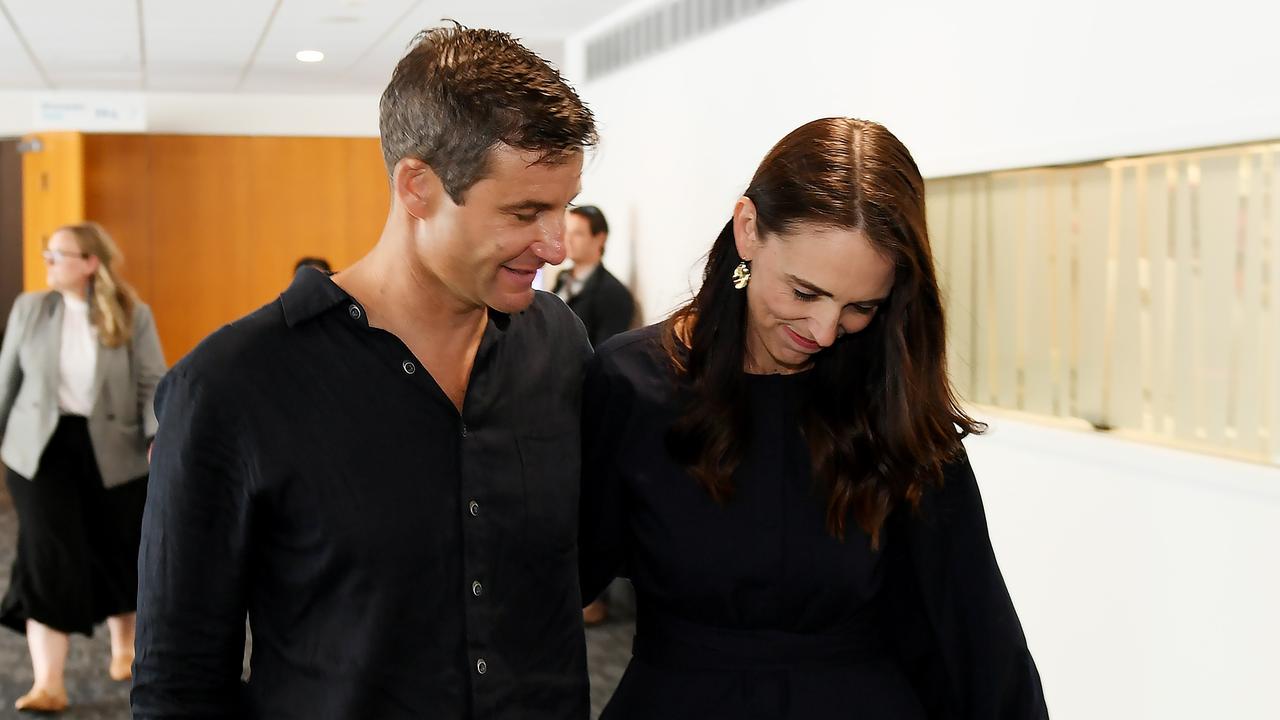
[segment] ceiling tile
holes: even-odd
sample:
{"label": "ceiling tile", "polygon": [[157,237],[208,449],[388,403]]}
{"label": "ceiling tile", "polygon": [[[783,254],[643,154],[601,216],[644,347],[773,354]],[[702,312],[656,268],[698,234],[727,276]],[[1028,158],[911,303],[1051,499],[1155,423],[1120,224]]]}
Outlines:
{"label": "ceiling tile", "polygon": [[19,89],[44,88],[45,84],[37,69],[32,63],[18,36],[8,21],[0,16],[0,78],[4,79],[4,87],[0,89]]}
{"label": "ceiling tile", "polygon": [[[563,39],[633,0],[560,0],[553,2],[474,0],[464,4],[430,0],[2,0],[57,89],[195,92],[303,93],[339,94],[380,92],[413,36],[423,28],[438,26],[446,16],[473,27],[492,27],[510,32],[552,63],[563,63]],[[0,90],[44,86],[11,28],[0,22]],[[300,64],[294,55],[305,48],[325,52],[324,63]]]}
{"label": "ceiling tile", "polygon": [[129,78],[129,89],[139,89],[142,76],[136,0],[4,0],[20,33],[24,36],[55,87],[84,87],[72,79],[82,73],[108,73],[111,89],[115,89],[120,77]]}
{"label": "ceiling tile", "polygon": [[162,91],[190,91],[187,86],[200,85],[209,91],[230,92],[234,90],[271,15],[275,3],[271,0],[149,0],[144,3],[144,31],[146,36],[148,89]]}

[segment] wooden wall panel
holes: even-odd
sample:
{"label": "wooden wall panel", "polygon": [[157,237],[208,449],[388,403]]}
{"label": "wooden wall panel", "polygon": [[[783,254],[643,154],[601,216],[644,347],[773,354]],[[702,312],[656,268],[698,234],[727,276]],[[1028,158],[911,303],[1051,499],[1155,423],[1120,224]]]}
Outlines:
{"label": "wooden wall panel", "polygon": [[152,292],[149,302],[154,309],[161,338],[170,362],[175,362],[208,334],[260,304],[250,289],[244,269],[251,263],[249,238],[251,230],[247,183],[248,150],[245,138],[197,136],[150,136],[152,191],[150,201]]}
{"label": "wooden wall panel", "polygon": [[84,135],[84,191],[85,217],[102,225],[117,243],[124,257],[121,274],[138,292],[145,302],[149,302],[152,292],[152,278],[150,236],[150,202],[149,141],[147,135],[91,135]]}
{"label": "wooden wall panel", "polygon": [[24,278],[27,289],[44,287],[44,267],[39,254],[49,229],[87,217],[101,223],[116,239],[125,255],[124,275],[153,309],[169,363],[177,361],[213,330],[273,300],[289,285],[295,260],[304,255],[323,255],[338,269],[349,266],[375,245],[388,211],[389,189],[376,138],[308,138],[54,133],[41,135],[46,151],[24,156],[24,186],[27,198],[24,223]]}
{"label": "wooden wall panel", "polygon": [[294,263],[302,256],[322,256],[339,265],[345,261],[348,177],[344,140],[336,138],[272,138],[249,138],[249,172],[246,179],[253,218],[250,233],[252,260],[245,268],[255,299],[259,305],[276,297],[292,281]]}
{"label": "wooden wall panel", "polygon": [[0,337],[4,332],[3,328],[6,323],[14,300],[22,290],[23,280],[22,173],[22,158],[18,151],[19,140],[14,138],[0,140]]}
{"label": "wooden wall panel", "polygon": [[380,145],[378,139],[350,138],[345,141],[347,156],[347,182],[348,221],[345,230],[345,255],[337,267],[345,267],[366,254],[376,243],[382,230],[390,208],[390,183],[382,157]]}
{"label": "wooden wall panel", "polygon": [[41,255],[49,234],[60,225],[82,221],[84,217],[83,158],[83,138],[79,132],[51,132],[25,136],[24,140],[38,140],[42,147],[39,151],[23,154],[23,245],[24,289],[29,291],[47,288],[45,266]]}

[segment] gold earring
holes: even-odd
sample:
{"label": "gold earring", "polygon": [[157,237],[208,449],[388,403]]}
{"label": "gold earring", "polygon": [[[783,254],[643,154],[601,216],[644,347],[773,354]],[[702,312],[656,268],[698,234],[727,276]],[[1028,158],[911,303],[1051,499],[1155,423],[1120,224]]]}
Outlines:
{"label": "gold earring", "polygon": [[738,264],[733,273],[732,280],[735,289],[741,290],[746,288],[749,283],[751,274],[749,266],[745,260]]}

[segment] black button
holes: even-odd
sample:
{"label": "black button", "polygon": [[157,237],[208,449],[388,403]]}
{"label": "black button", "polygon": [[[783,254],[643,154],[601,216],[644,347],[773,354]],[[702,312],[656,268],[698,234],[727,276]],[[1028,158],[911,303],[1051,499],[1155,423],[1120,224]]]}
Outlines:
{"label": "black button", "polygon": [[480,507],[478,502],[474,500],[469,502],[469,508],[470,514],[474,517],[478,516]]}
{"label": "black button", "polygon": [[351,318],[357,320],[361,318],[362,313],[360,309],[357,305],[353,304],[349,306],[349,314]]}
{"label": "black button", "polygon": [[482,596],[483,592],[483,587],[481,583],[475,580],[472,585],[472,591],[474,596],[478,597]]}
{"label": "black button", "polygon": [[465,423],[461,427],[461,436],[464,438],[468,437],[468,429]]}
{"label": "black button", "polygon": [[479,674],[483,675],[487,673],[487,662],[482,658],[477,661],[476,665],[476,669]]}
{"label": "black button", "polygon": [[416,367],[414,363],[410,361],[405,361],[402,365],[403,370],[406,374],[413,375],[416,371]]}

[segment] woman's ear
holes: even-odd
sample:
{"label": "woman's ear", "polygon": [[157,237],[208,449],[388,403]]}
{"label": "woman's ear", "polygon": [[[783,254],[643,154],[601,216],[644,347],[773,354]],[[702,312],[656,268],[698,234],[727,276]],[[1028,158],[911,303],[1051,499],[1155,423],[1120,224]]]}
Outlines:
{"label": "woman's ear", "polygon": [[762,244],[757,218],[756,206],[750,198],[743,196],[738,199],[735,205],[733,213],[733,226],[735,243],[739,257],[747,261],[751,261]]}

